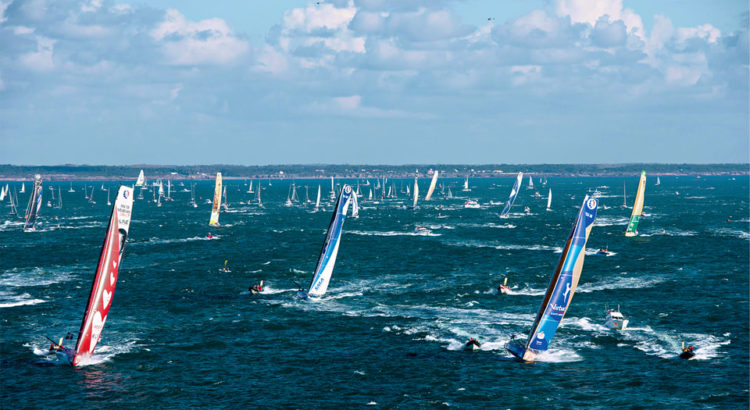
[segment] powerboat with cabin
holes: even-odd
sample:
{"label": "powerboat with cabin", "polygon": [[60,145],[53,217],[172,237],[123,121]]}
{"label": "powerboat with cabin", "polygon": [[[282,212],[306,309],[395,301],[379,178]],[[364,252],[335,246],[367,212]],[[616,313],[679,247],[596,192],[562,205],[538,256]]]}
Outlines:
{"label": "powerboat with cabin", "polygon": [[605,326],[610,329],[615,330],[626,330],[629,320],[624,318],[624,317],[620,311],[619,304],[617,310],[613,309],[609,309],[607,313],[606,318]]}
{"label": "powerboat with cabin", "polygon": [[464,204],[464,208],[467,208],[476,209],[480,208],[480,204],[475,200],[467,200]]}

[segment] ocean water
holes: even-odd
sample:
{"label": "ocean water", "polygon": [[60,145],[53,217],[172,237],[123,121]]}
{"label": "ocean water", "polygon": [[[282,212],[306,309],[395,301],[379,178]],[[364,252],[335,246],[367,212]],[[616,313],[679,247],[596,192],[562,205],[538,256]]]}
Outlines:
{"label": "ocean water", "polygon": [[[405,196],[376,203],[363,201],[360,219],[346,219],[339,256],[327,295],[319,301],[302,301],[295,298],[296,283],[308,285],[330,218],[329,181],[297,180],[297,186],[309,186],[310,198],[322,184],[326,211],[313,213],[310,206],[283,207],[290,181],[263,181],[264,209],[251,204],[245,181],[226,181],[230,206],[217,229],[208,227],[213,183],[197,183],[198,208],[188,207],[190,194],[181,186],[161,208],[150,200],[137,200],[113,303],[95,355],[81,368],[62,367],[46,354],[49,341],[79,328],[111,209],[98,182],[94,184],[96,205],[85,202],[82,182],[74,183],[76,193],[66,193],[69,183],[61,183],[64,209],[47,208],[50,191],[46,187],[39,232],[25,233],[2,204],[0,223],[0,404],[3,408],[135,406],[178,408],[193,406],[472,408],[671,407],[748,408],[750,207],[748,176],[738,177],[662,177],[659,187],[649,177],[639,238],[623,237],[631,210],[622,207],[624,182],[631,206],[638,178],[549,178],[548,185],[529,190],[527,177],[509,219],[497,218],[512,185],[512,178],[471,180],[471,192],[460,192],[460,180],[442,180],[457,198],[437,197],[415,210],[404,209]],[[601,206],[591,236],[579,288],[550,348],[533,364],[516,363],[503,347],[513,335],[527,335],[584,195],[599,187]],[[618,332],[604,328],[606,308],[618,306],[630,321],[629,330]],[[694,360],[677,359],[681,342],[697,347]],[[262,278],[268,292],[250,297],[246,288]],[[466,353],[461,347],[471,336],[483,343],[480,351]],[[507,276],[512,293],[498,296],[496,288]],[[482,209],[464,209],[466,198],[479,200]],[[547,188],[553,191],[552,211],[545,211]],[[594,251],[605,246],[613,253],[606,257]],[[226,259],[232,272],[219,271]],[[398,188],[413,183],[396,179]],[[421,180],[421,193],[426,191],[428,180]],[[422,224],[429,232],[414,232]],[[28,193],[20,197],[23,210]]]}

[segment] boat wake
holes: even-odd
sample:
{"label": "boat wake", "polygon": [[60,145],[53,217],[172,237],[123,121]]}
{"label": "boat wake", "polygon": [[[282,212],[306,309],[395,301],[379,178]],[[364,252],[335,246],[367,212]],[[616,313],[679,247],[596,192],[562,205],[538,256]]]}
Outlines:
{"label": "boat wake", "polygon": [[420,232],[410,232],[388,231],[363,231],[352,230],[346,232],[348,233],[357,235],[374,236],[428,236],[432,237],[441,236],[441,234],[426,231]]}
{"label": "boat wake", "polygon": [[6,308],[29,305],[33,305],[46,302],[46,300],[33,298],[29,293],[15,294],[8,292],[0,291],[0,308]]}

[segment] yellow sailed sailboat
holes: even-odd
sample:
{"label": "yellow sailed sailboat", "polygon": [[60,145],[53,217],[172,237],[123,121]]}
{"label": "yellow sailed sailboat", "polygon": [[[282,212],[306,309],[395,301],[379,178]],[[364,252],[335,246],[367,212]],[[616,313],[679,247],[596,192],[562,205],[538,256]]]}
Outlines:
{"label": "yellow sailed sailboat", "polygon": [[637,236],[638,233],[637,230],[644,204],[644,198],[646,182],[646,173],[644,169],[641,174],[635,201],[629,223],[624,236],[628,237]]}
{"label": "yellow sailed sailboat", "polygon": [[212,210],[209,225],[213,226],[219,224],[219,214],[222,196],[222,177],[221,172],[217,172],[215,187],[215,191],[213,201]]}

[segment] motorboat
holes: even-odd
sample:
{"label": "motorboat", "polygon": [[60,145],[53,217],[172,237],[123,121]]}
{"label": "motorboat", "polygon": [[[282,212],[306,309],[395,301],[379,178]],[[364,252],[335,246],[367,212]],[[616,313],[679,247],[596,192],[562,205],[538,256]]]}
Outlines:
{"label": "motorboat", "polygon": [[609,309],[607,313],[606,318],[605,326],[610,329],[617,330],[625,330],[630,320],[625,319],[620,311],[619,304],[617,310],[613,309]]}

